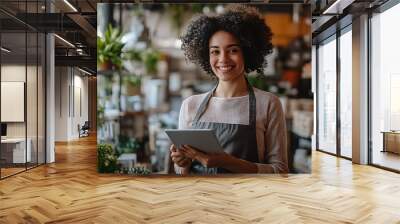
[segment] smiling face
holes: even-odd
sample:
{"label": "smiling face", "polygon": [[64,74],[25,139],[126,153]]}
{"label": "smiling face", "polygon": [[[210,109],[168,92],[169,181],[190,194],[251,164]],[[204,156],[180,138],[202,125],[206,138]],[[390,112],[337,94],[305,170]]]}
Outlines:
{"label": "smiling face", "polygon": [[236,80],[244,74],[244,60],[242,51],[240,47],[239,42],[236,37],[229,33],[225,31],[218,31],[212,35],[209,41],[209,53],[210,63],[212,70],[217,77],[221,81],[232,81]]}

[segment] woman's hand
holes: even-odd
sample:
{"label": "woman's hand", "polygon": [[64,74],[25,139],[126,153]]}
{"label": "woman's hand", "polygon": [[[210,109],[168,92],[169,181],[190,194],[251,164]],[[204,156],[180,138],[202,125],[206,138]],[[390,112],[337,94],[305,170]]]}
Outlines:
{"label": "woman's hand", "polygon": [[180,167],[181,167],[185,168],[190,166],[192,161],[191,158],[188,157],[184,155],[181,151],[176,148],[174,144],[172,144],[170,148],[171,156],[172,161]]}
{"label": "woman's hand", "polygon": [[185,157],[187,157],[198,161],[204,166],[208,168],[219,167],[223,167],[223,163],[224,165],[228,159],[229,155],[225,153],[211,154],[204,153],[188,145],[184,145],[180,150],[181,150]]}

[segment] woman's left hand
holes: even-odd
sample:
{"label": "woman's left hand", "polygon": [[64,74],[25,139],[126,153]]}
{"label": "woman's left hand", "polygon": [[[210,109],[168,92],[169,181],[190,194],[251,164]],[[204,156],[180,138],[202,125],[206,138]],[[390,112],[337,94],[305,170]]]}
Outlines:
{"label": "woman's left hand", "polygon": [[225,153],[226,152],[215,154],[217,153],[209,154],[205,153],[198,150],[188,145],[183,145],[181,148],[182,152],[185,156],[198,161],[204,166],[208,168],[219,167],[223,167],[223,165],[227,160],[229,156],[229,155]]}

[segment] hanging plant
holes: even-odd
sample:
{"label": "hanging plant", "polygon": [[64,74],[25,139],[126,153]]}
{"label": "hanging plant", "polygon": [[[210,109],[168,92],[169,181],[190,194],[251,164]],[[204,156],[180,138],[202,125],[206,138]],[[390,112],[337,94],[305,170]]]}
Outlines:
{"label": "hanging plant", "polygon": [[144,52],[143,51],[142,59],[147,73],[150,74],[156,74],[157,72],[157,65],[161,57],[160,53],[159,52],[152,49],[150,49]]}
{"label": "hanging plant", "polygon": [[113,28],[110,24],[106,30],[104,38],[98,37],[97,40],[97,60],[100,70],[108,70],[113,68],[120,69],[122,64],[122,59],[121,57],[122,53],[122,49],[124,45],[121,41],[122,36],[121,31],[117,28]]}
{"label": "hanging plant", "polygon": [[144,67],[148,75],[157,73],[157,65],[158,63],[161,59],[161,53],[158,51],[151,48],[144,50],[137,50],[133,49],[126,52],[123,55],[124,60],[132,60],[142,64]]}
{"label": "hanging plant", "polygon": [[170,14],[171,21],[174,28],[176,29],[177,33],[179,33],[181,28],[183,24],[183,19],[185,11],[185,6],[181,4],[173,4],[168,7]]}

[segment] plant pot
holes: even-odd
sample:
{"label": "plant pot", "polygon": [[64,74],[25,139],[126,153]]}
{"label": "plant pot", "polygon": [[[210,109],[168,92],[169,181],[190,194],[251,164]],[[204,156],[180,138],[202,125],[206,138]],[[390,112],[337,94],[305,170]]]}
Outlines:
{"label": "plant pot", "polygon": [[103,71],[112,70],[113,66],[112,62],[110,61],[106,61],[102,63],[100,63],[99,62],[98,67],[100,71]]}
{"label": "plant pot", "polygon": [[141,92],[139,91],[141,90],[140,86],[136,86],[128,85],[126,87],[126,95],[129,96],[133,96],[140,95]]}

